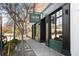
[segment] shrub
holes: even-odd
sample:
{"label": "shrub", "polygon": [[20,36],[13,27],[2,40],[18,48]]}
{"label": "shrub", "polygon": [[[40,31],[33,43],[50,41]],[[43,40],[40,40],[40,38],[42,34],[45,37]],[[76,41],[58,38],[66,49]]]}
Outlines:
{"label": "shrub", "polygon": [[14,53],[14,49],[17,44],[21,42],[21,40],[15,39],[10,40],[12,41],[7,42],[4,46],[3,55],[7,55],[8,53],[8,49],[10,44],[10,52],[9,50],[10,54],[8,55],[13,55]]}

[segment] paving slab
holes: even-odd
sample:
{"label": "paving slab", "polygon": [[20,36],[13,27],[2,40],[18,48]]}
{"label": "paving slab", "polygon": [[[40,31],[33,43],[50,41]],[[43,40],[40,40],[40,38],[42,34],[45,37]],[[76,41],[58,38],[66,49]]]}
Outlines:
{"label": "paving slab", "polygon": [[40,43],[32,39],[28,38],[24,39],[26,40],[28,44],[33,50],[37,56],[64,56],[64,55],[50,48],[42,43]]}
{"label": "paving slab", "polygon": [[[24,41],[23,44],[24,44],[23,55],[24,56],[36,56],[36,55],[29,45],[28,45],[26,41]],[[15,47],[15,52],[13,56],[22,56],[22,42]]]}

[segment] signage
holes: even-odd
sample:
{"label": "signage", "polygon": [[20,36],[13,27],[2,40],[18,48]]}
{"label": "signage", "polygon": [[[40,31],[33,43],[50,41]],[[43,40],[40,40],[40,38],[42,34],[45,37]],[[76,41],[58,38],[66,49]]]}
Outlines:
{"label": "signage", "polygon": [[30,22],[34,23],[39,21],[40,19],[40,14],[32,13],[29,14],[30,20]]}

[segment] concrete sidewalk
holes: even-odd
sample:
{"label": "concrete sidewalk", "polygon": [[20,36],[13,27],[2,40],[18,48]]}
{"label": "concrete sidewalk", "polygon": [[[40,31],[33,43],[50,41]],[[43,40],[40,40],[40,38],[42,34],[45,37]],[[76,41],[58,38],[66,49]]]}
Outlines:
{"label": "concrete sidewalk", "polygon": [[37,56],[63,56],[65,55],[61,54],[54,50],[46,46],[45,45],[34,40],[29,38],[24,39],[26,40],[29,46],[30,46]]}
{"label": "concrete sidewalk", "polygon": [[18,44],[15,48],[15,52],[13,56],[22,56],[22,48],[23,48],[23,52],[23,56],[36,56],[36,55],[32,49],[31,48],[26,41],[23,41],[24,47],[24,49],[22,45],[22,42]]}

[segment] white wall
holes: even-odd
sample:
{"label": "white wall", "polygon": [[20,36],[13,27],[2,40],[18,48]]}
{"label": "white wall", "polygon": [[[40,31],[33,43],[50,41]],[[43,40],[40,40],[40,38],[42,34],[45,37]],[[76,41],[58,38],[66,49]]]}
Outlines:
{"label": "white wall", "polygon": [[79,3],[72,3],[71,6],[71,55],[78,56],[79,56]]}

